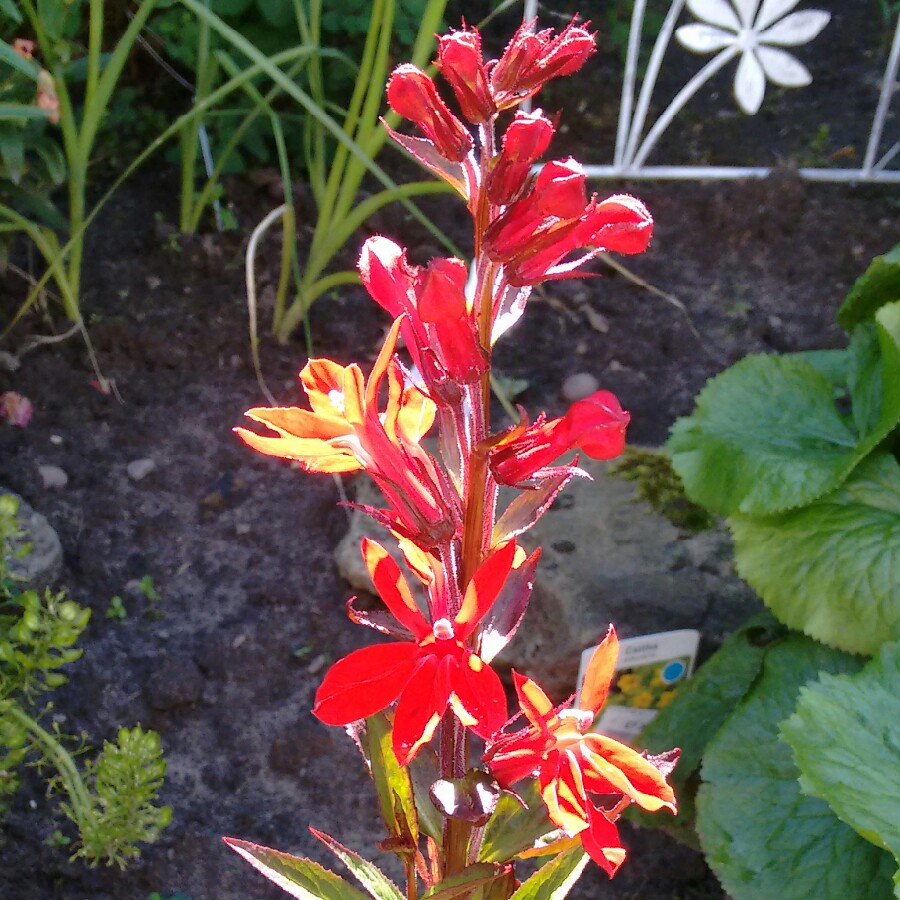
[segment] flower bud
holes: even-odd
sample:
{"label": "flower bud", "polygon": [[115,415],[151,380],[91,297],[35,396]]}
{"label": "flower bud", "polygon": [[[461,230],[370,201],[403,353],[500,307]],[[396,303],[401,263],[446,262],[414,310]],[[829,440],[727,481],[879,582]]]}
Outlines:
{"label": "flower bud", "polygon": [[553,123],[544,116],[540,109],[530,113],[518,112],[504,134],[501,154],[497,157],[495,165],[488,176],[486,185],[489,200],[496,205],[507,205],[523,192],[528,183],[530,167],[547,149],[554,133]]}
{"label": "flower bud", "polygon": [[491,94],[482,57],[480,34],[476,31],[462,30],[438,38],[438,68],[453,90],[465,118],[476,124],[483,123],[493,116],[496,110]]}
{"label": "flower bud", "polygon": [[387,98],[390,106],[395,112],[416,124],[444,158],[454,162],[461,162],[472,148],[472,137],[459,120],[449,109],[440,97],[432,79],[418,68],[410,64],[404,64],[397,67],[392,74],[387,85]]}

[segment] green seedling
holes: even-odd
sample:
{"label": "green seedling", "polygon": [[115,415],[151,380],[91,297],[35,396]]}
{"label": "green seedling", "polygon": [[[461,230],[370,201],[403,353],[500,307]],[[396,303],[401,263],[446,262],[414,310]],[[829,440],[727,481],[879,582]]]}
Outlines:
{"label": "green seedling", "polygon": [[106,618],[112,620],[123,621],[127,618],[128,612],[121,596],[115,594],[111,599],[105,614]]}

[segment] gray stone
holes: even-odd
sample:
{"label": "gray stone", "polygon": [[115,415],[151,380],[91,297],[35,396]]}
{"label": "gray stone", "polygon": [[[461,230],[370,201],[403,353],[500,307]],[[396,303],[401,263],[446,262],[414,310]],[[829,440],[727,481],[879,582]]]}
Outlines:
{"label": "gray stone", "polygon": [[35,510],[17,494],[0,489],[0,493],[10,493],[19,500],[17,519],[19,529],[25,534],[12,544],[14,551],[24,543],[31,544],[31,551],[24,556],[9,561],[10,572],[21,581],[24,589],[34,589],[40,591],[52,585],[60,576],[63,564],[63,550],[59,537],[46,518]]}
{"label": "gray stone", "polygon": [[196,704],[201,698],[205,682],[202,674],[196,664],[190,657],[175,654],[158,657],[158,667],[152,673],[145,684],[144,692],[147,701],[154,710],[168,711]]}
{"label": "gray stone", "polygon": [[48,489],[60,489],[65,487],[68,482],[68,475],[60,466],[46,464],[48,465],[38,465],[38,470],[43,486]]}
{"label": "gray stone", "polygon": [[152,458],[141,458],[128,463],[126,469],[129,478],[134,481],[140,481],[155,470],[156,464]]}
{"label": "gray stone", "polygon": [[[574,689],[581,650],[600,640],[611,622],[622,638],[678,628],[698,628],[707,642],[716,644],[761,606],[752,591],[732,571],[730,538],[723,529],[693,535],[682,531],[637,498],[634,485],[606,474],[608,464],[584,458],[581,465],[594,479],[575,478],[535,527],[520,538],[525,548],[543,547],[531,604],[516,637],[495,662],[501,668],[509,665],[538,679],[550,693],[562,698]],[[375,537],[393,551],[394,542],[363,513],[356,511],[349,533],[337,551],[340,573],[358,589],[373,590],[358,552],[362,536]],[[356,495],[359,503],[381,504],[369,481],[360,480]],[[499,505],[501,512],[508,498],[505,492]]]}
{"label": "gray stone", "polygon": [[571,403],[585,398],[596,392],[599,388],[599,381],[593,374],[586,372],[572,374],[564,382],[562,386],[561,393],[564,399]]}

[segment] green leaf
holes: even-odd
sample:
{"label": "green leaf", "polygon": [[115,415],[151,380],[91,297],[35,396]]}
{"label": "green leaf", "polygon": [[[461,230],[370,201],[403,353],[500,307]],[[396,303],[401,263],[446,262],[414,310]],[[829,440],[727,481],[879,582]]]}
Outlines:
{"label": "green leaf", "polygon": [[578,880],[589,860],[588,856],[580,846],[562,853],[543,866],[517,889],[509,900],[560,900],[566,896]]}
{"label": "green leaf", "polygon": [[697,797],[697,828],[707,859],[729,895],[738,900],[848,900],[883,900],[890,894],[890,875],[894,867],[890,855],[869,844],[838,819],[824,801],[804,795],[797,780],[799,774],[789,747],[779,739],[779,723],[793,712],[801,686],[825,673],[855,673],[862,667],[862,659],[828,649],[798,634],[768,649],[759,681],[709,744],[702,767],[703,783]]}
{"label": "green leaf", "polygon": [[224,842],[267,878],[297,900],[369,900],[364,894],[336,874],[307,859],[297,857],[245,841],[225,837]]}
{"label": "green leaf", "polygon": [[454,900],[454,898],[468,898],[472,896],[475,888],[487,885],[506,875],[509,869],[495,865],[483,863],[477,863],[464,869],[457,874],[443,880],[425,893],[420,900]]}
{"label": "green leaf", "polygon": [[418,843],[419,831],[414,792],[409,769],[399,765],[392,747],[392,719],[382,713],[366,719],[367,754],[382,816],[391,836],[406,839],[412,852]]}
{"label": "green leaf", "polygon": [[524,788],[519,789],[519,794],[527,805],[523,807],[515,797],[508,793],[502,793],[492,816],[486,825],[479,857],[480,862],[508,862],[524,850],[531,849],[537,840],[557,828],[549,818],[535,781],[529,781]]}
{"label": "green leaf", "polygon": [[36,82],[38,81],[40,70],[39,65],[33,60],[27,60],[14,50],[7,42],[0,40],[0,60]]}
{"label": "green leaf", "polygon": [[394,883],[389,880],[385,874],[372,863],[366,860],[328,835],[310,827],[311,833],[323,843],[343,862],[362,885],[365,890],[376,900],[405,900],[403,895]]}
{"label": "green leaf", "polygon": [[900,464],[888,453],[876,453],[864,461],[838,490],[800,510],[764,519],[737,517],[729,518],[738,573],[754,588],[780,621],[832,646],[853,652],[875,654],[882,643],[900,638]]}
{"label": "green leaf", "polygon": [[781,734],[794,750],[794,759],[801,773],[800,783],[803,791],[826,801],[837,816],[868,841],[891,852],[900,864],[900,698],[900,642],[883,645],[879,656],[856,675],[827,675],[803,688],[794,715],[781,725]]}
{"label": "green leaf", "polygon": [[635,745],[656,754],[678,746],[681,750],[680,759],[669,781],[675,789],[679,808],[676,818],[643,813],[634,808],[629,810],[628,817],[647,827],[660,827],[686,842],[696,846],[696,838],[693,832],[695,780],[693,776],[699,769],[702,756],[711,740],[754,684],[769,646],[787,632],[769,613],[761,613],[751,619],[727,639],[716,653],[700,667],[697,673],[680,687],[677,697],[644,729]]}
{"label": "green leaf", "polygon": [[840,326],[849,332],[860,322],[873,316],[878,309],[885,304],[900,300],[900,243],[886,254],[875,258],[867,270],[854,284],[837,313],[837,321]]}
{"label": "green leaf", "polygon": [[22,16],[14,0],[0,0],[0,12],[12,19],[17,24],[21,24],[23,20]]}

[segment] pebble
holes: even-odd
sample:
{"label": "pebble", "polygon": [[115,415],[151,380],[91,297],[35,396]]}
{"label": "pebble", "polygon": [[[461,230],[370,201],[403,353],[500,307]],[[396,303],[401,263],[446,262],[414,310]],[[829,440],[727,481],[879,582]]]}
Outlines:
{"label": "pebble", "polygon": [[52,434],[49,438],[50,443],[55,446],[60,446],[65,442],[62,436],[56,434]]}
{"label": "pebble", "polygon": [[204,684],[204,678],[196,665],[189,657],[172,655],[158,658],[157,667],[144,684],[144,694],[151,707],[157,710],[166,711],[195,704],[200,700]]}
{"label": "pebble", "polygon": [[127,468],[127,475],[134,481],[140,481],[156,469],[156,463],[150,458],[141,458],[128,463]]}
{"label": "pebble", "polygon": [[38,471],[44,487],[50,489],[60,489],[65,487],[68,482],[68,475],[62,468],[54,465],[38,465]]}
{"label": "pebble", "polygon": [[564,399],[571,403],[585,398],[596,392],[599,388],[599,381],[593,374],[584,372],[574,374],[568,377],[563,384],[561,392]]}

